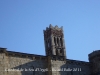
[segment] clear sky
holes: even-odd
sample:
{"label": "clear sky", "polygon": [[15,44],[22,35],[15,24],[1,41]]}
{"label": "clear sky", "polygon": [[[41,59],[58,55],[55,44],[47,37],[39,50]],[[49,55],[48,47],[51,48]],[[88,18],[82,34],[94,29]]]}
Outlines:
{"label": "clear sky", "polygon": [[64,31],[64,35],[66,48],[67,58],[70,59],[85,61],[88,61],[88,54],[92,52],[93,50],[97,50],[100,49],[100,0],[0,0],[0,47],[1,47],[7,48],[7,50],[19,52],[29,53],[34,54],[45,55],[44,41],[43,30],[51,24],[54,26],[57,25],[60,27],[63,26]]}

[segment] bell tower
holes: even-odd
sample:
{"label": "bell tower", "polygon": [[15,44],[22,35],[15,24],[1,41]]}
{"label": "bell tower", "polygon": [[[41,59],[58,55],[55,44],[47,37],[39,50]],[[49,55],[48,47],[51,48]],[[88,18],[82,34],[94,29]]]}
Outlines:
{"label": "bell tower", "polygon": [[44,38],[45,48],[46,56],[52,56],[50,57],[54,56],[58,57],[62,57],[66,59],[66,53],[64,40],[63,27],[60,27],[60,28],[56,25],[54,28],[50,23],[49,27],[46,28],[46,30],[44,30]]}

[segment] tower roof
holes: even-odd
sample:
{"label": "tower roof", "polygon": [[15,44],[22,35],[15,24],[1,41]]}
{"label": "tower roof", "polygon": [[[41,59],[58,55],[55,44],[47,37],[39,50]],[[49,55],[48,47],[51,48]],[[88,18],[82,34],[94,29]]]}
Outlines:
{"label": "tower roof", "polygon": [[50,30],[48,29],[56,30],[61,31],[59,30],[63,31],[63,26],[59,27],[58,26],[58,25],[53,26],[51,23],[48,28],[47,26],[46,28],[47,29],[43,31]]}

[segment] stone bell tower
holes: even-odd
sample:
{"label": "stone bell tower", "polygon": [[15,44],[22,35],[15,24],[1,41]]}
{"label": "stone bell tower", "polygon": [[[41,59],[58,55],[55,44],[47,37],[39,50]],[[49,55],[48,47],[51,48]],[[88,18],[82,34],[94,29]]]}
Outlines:
{"label": "stone bell tower", "polygon": [[45,48],[46,56],[49,56],[54,57],[52,56],[56,57],[54,56],[59,57],[64,57],[62,58],[66,59],[66,53],[64,40],[63,27],[60,28],[56,25],[54,28],[50,23],[49,28],[47,27],[45,31],[44,29],[44,36]]}

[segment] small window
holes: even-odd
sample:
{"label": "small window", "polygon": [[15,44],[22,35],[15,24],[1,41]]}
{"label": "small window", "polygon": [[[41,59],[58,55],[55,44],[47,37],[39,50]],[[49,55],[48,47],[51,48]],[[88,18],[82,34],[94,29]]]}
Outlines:
{"label": "small window", "polygon": [[54,36],[54,43],[56,46],[56,38]]}
{"label": "small window", "polygon": [[59,38],[57,38],[57,43],[59,47]]}
{"label": "small window", "polygon": [[61,37],[60,39],[60,43],[62,47],[63,46],[63,42]]}
{"label": "small window", "polygon": [[58,55],[58,50],[56,50],[56,55]]}
{"label": "small window", "polygon": [[60,53],[62,53],[62,50],[60,50]]}

